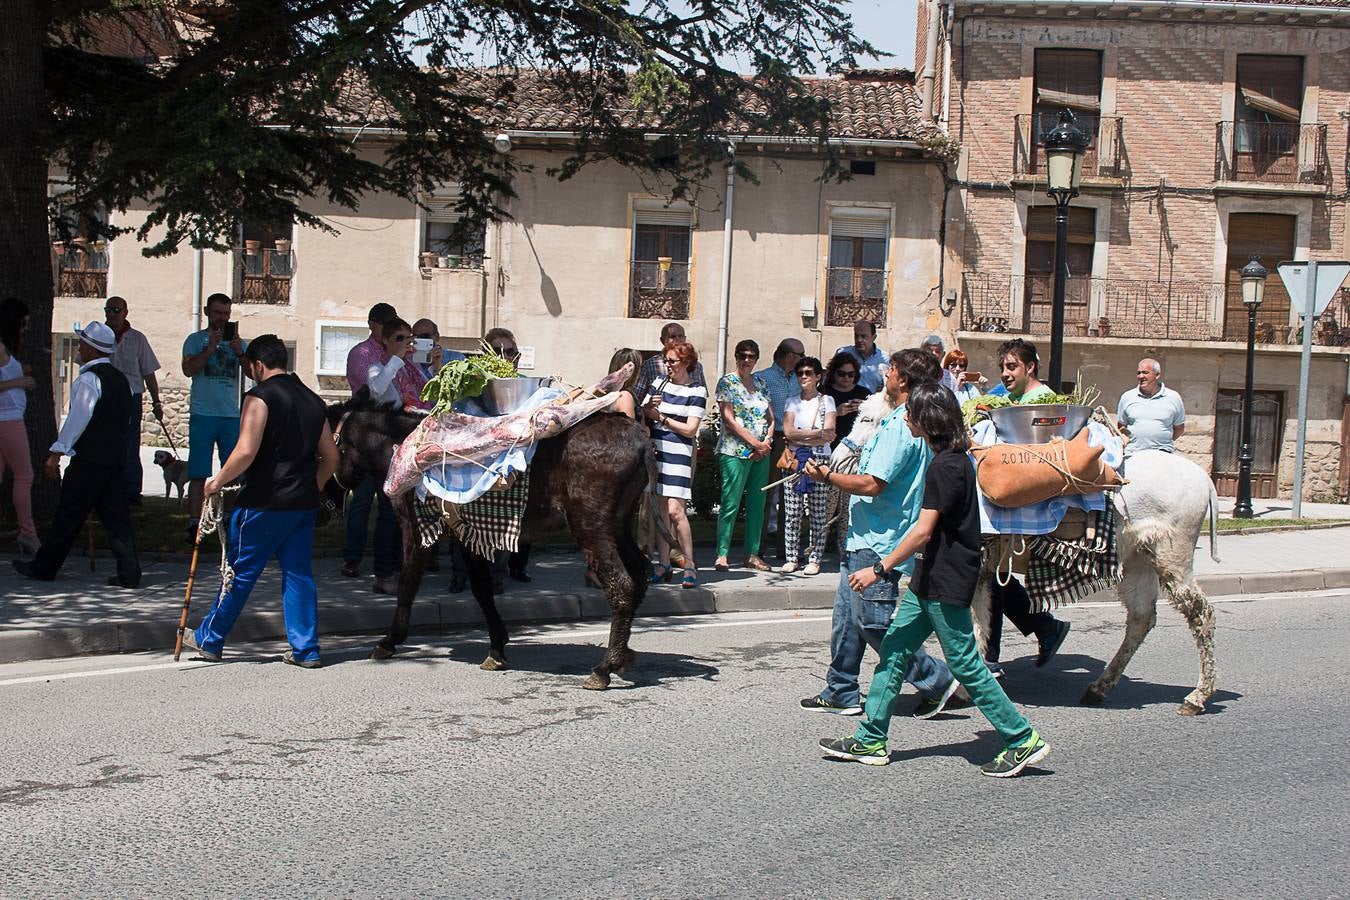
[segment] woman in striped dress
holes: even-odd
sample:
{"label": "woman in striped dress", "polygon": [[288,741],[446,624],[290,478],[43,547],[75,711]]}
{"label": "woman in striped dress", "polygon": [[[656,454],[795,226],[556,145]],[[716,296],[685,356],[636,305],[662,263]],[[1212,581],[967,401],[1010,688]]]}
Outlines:
{"label": "woman in striped dress", "polygon": [[[677,342],[663,349],[664,361],[670,377],[654,384],[643,405],[643,413],[649,424],[659,470],[658,484],[655,492],[661,499],[658,507],[666,514],[670,532],[679,543],[685,563],[682,587],[689,588],[698,585],[692,545],[692,535],[686,513],[686,504],[691,496],[694,445],[706,407],[707,387],[691,384],[690,373],[697,362],[697,355],[692,345],[686,342]],[[665,539],[657,534],[658,564],[652,581],[669,580],[671,569],[667,563],[670,549]]]}

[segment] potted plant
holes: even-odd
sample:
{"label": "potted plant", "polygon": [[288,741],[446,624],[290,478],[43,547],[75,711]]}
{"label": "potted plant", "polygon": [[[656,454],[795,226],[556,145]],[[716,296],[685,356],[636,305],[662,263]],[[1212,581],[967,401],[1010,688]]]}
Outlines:
{"label": "potted plant", "polygon": [[95,239],[92,243],[92,247],[94,252],[102,254],[106,248],[106,241],[103,239]]}
{"label": "potted plant", "polygon": [[462,256],[452,254],[445,257],[443,265],[448,268],[460,268],[462,264]]}
{"label": "potted plant", "polygon": [[55,254],[59,256],[65,254],[65,242],[61,240],[52,240],[52,249]]}
{"label": "potted plant", "polygon": [[435,268],[437,265],[437,255],[433,252],[428,251],[420,253],[420,259],[421,267],[426,269]]}
{"label": "potted plant", "polygon": [[1110,323],[1108,318],[1104,316],[1098,318],[1098,330],[1100,337],[1108,337],[1110,333]]}
{"label": "potted plant", "polygon": [[437,263],[440,268],[451,268],[451,257],[444,255],[439,255],[437,258]]}
{"label": "potted plant", "polygon": [[288,254],[291,249],[292,241],[289,239],[277,239],[275,242],[275,252],[278,254]]}
{"label": "potted plant", "polygon": [[261,240],[245,240],[244,243],[245,253],[250,256],[257,256],[261,247]]}

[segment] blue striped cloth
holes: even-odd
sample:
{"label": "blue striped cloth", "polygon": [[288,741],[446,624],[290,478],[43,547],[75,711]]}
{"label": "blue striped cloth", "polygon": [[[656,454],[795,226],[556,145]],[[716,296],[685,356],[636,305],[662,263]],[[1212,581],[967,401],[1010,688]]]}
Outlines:
{"label": "blue striped cloth", "polygon": [[[1093,511],[1102,511],[1106,504],[1104,493],[1063,496],[1018,508],[1000,507],[988,501],[983,494],[979,494],[982,533],[987,534],[1014,535],[1043,535],[1053,531],[1058,527],[1068,509],[1075,508]],[[1118,469],[1123,456],[1123,443],[1104,426],[1096,422],[1089,422],[1089,446],[1106,445],[1101,461]],[[982,446],[1000,442],[990,420],[978,422],[974,429],[974,441]]]}
{"label": "blue striped cloth", "polygon": [[[419,500],[431,495],[452,504],[466,504],[478,498],[512,473],[525,473],[538,445],[531,443],[507,450],[485,463],[486,470],[478,465],[456,460],[449,460],[443,465],[427,469],[416,491]],[[518,411],[534,410],[565,395],[566,391],[556,387],[540,387]]]}

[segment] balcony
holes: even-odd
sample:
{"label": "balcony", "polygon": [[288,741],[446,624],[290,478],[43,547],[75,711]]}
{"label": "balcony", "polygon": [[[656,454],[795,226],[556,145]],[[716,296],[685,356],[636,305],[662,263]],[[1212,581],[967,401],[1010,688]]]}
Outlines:
{"label": "balcony", "polygon": [[105,243],[101,240],[90,243],[81,241],[68,244],[56,240],[52,244],[56,277],[56,296],[65,297],[94,298],[106,297],[107,291],[108,257]]}
{"label": "balcony", "polygon": [[[1077,126],[1091,136],[1092,140],[1083,160],[1082,176],[1086,178],[1123,178],[1126,170],[1123,140],[1123,118],[1078,115]],[[1045,158],[1041,135],[1058,126],[1057,114],[1033,113],[1015,116],[1013,172],[1015,176],[1035,177],[1045,175]]]}
{"label": "balcony", "polygon": [[1330,180],[1330,165],[1327,153],[1327,124],[1267,123],[1241,121],[1216,122],[1215,163],[1215,181],[1272,184],[1327,186]]}
{"label": "balcony", "polygon": [[[1207,282],[1157,282],[1106,278],[1070,277],[1066,284],[1065,335],[1140,340],[1246,341],[1246,318],[1224,325],[1225,310],[1234,306],[1227,295],[1239,287]],[[1050,276],[1014,276],[967,272],[962,279],[961,330],[1049,337],[1053,285]],[[1350,346],[1350,291],[1342,290],[1319,319],[1314,327],[1313,344],[1321,346]],[[1300,344],[1301,330],[1289,325],[1288,310],[1271,307],[1258,314],[1257,341],[1269,344]]]}
{"label": "balcony", "polygon": [[291,279],[294,269],[294,253],[287,245],[285,248],[247,248],[242,251],[240,258],[240,285],[235,299],[236,303],[283,305],[290,304]]}
{"label": "balcony", "polygon": [[885,326],[887,308],[886,295],[887,270],[849,267],[829,267],[827,271],[827,288],[825,324],[829,326],[848,327],[861,320],[871,321],[879,327]]}
{"label": "balcony", "polygon": [[629,316],[635,318],[686,320],[689,316],[690,300],[689,279],[690,265],[689,261],[677,262],[669,258],[654,260],[635,260],[631,263],[629,307]]}

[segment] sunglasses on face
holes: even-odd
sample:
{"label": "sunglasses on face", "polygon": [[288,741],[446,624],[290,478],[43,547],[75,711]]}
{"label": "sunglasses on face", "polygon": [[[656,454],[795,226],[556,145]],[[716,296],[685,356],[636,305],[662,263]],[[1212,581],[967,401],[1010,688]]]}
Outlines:
{"label": "sunglasses on face", "polygon": [[759,358],[758,354],[748,353],[736,353],[736,358],[740,360],[746,360],[753,361]]}
{"label": "sunglasses on face", "polygon": [[500,346],[493,345],[492,350],[506,358],[511,359],[518,358],[520,355],[519,351],[514,347]]}
{"label": "sunglasses on face", "polygon": [[947,368],[954,369],[968,369],[968,363],[953,363]]}
{"label": "sunglasses on face", "polygon": [[390,340],[395,343],[405,343],[410,339],[411,335],[404,334],[406,335],[397,335],[393,336]]}
{"label": "sunglasses on face", "polygon": [[675,365],[682,364],[682,360],[677,357],[668,357],[664,358],[664,362],[668,365]]}
{"label": "sunglasses on face", "polygon": [[107,313],[120,313],[125,312],[125,307],[105,307],[104,310]]}
{"label": "sunglasses on face", "polygon": [[430,339],[434,340],[436,337],[436,335],[431,333],[419,333],[414,336],[419,339]]}
{"label": "sunglasses on face", "polygon": [[835,373],[837,377],[841,377],[855,379],[859,376],[856,371],[846,370],[840,370]]}
{"label": "sunglasses on face", "polygon": [[814,377],[818,375],[816,371],[808,369],[806,370],[802,370],[796,373],[798,377]]}

